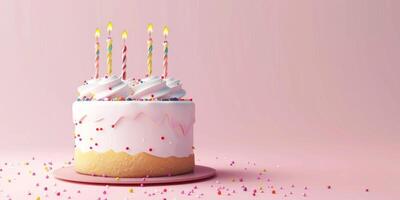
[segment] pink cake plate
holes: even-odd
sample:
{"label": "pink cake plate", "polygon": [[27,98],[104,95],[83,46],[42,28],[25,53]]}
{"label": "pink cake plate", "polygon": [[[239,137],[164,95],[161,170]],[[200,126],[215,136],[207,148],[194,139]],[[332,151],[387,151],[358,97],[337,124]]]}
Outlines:
{"label": "pink cake plate", "polygon": [[174,176],[164,177],[135,178],[121,178],[117,179],[113,177],[91,176],[78,173],[74,170],[73,166],[64,167],[57,169],[53,172],[53,176],[58,179],[61,180],[79,183],[96,184],[122,185],[138,185],[142,184],[147,185],[173,184],[193,182],[210,178],[216,175],[216,170],[212,168],[204,166],[196,165],[194,169],[193,173],[186,174]]}

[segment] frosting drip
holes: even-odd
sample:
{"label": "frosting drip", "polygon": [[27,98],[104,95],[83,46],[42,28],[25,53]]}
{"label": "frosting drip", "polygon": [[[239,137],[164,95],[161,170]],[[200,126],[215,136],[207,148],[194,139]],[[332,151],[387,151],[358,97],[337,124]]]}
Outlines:
{"label": "frosting drip", "polygon": [[73,103],[73,119],[75,126],[75,142],[76,148],[83,152],[93,151],[100,152],[105,152],[111,150],[118,152],[125,152],[132,155],[142,152],[146,152],[163,158],[171,156],[182,157],[186,157],[193,154],[193,126],[195,122],[195,106],[193,102],[189,101],[92,101],[90,102],[82,101]]}

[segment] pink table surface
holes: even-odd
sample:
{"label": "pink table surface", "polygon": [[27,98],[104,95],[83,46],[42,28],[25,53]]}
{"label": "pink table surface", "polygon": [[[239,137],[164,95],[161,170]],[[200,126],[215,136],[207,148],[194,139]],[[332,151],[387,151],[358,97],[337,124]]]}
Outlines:
{"label": "pink table surface", "polygon": [[[79,184],[60,181],[53,178],[51,174],[53,169],[70,164],[72,153],[66,150],[51,151],[45,152],[34,150],[22,152],[1,151],[0,194],[1,199],[34,199],[38,197],[42,199],[176,199],[336,199],[397,199],[399,188],[399,174],[397,170],[400,166],[397,162],[390,162],[397,157],[384,151],[379,157],[373,154],[374,150],[366,148],[364,152],[345,151],[327,154],[316,151],[312,154],[306,154],[301,152],[286,154],[282,151],[279,155],[266,152],[253,153],[248,155],[241,154],[240,148],[218,153],[205,150],[197,150],[196,163],[216,168],[218,172],[217,177],[204,181],[177,185],[137,186],[116,186]],[[45,166],[49,166],[49,171],[46,171]]]}

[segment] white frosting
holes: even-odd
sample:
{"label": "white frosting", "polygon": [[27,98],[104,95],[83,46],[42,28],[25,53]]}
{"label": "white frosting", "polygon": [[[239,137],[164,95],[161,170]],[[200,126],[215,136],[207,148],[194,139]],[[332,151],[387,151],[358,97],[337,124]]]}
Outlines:
{"label": "white frosting", "polygon": [[83,98],[85,97],[90,99],[99,100],[106,99],[106,98],[110,99],[116,97],[126,97],[132,93],[132,90],[128,83],[124,81],[119,77],[114,75],[114,76],[99,78],[101,79],[92,79],[88,81],[83,85],[78,88],[79,98]]}
{"label": "white frosting", "polygon": [[195,119],[195,106],[193,102],[189,101],[79,101],[73,103],[73,120],[76,125],[75,130],[75,144],[77,149],[84,152],[90,151],[103,152],[110,150],[118,152],[122,151],[134,155],[137,153],[144,152],[161,157],[167,157],[171,156],[182,157],[186,157],[193,153],[193,126]]}
{"label": "white frosting", "polygon": [[147,77],[137,82],[133,80],[121,80],[121,78],[117,76],[112,76],[110,77],[105,77],[98,79],[92,79],[88,81],[83,85],[78,88],[79,98],[87,100],[109,100],[118,97],[137,99],[152,99],[150,98],[159,99],[179,99],[183,97],[186,93],[182,86],[181,82],[179,80],[172,78],[163,79],[157,76],[153,76]]}
{"label": "white frosting", "polygon": [[156,98],[157,99],[162,97],[166,95],[170,92],[170,88],[166,85],[166,81],[156,76],[151,76],[143,79],[137,84],[131,88],[135,91],[133,93],[130,97],[134,99],[142,99],[140,98],[148,99],[152,97]]}
{"label": "white frosting", "polygon": [[182,88],[180,81],[172,78],[169,78],[165,80],[157,76],[151,76],[141,80],[139,83],[132,87],[133,93],[130,97],[134,99],[148,99],[153,98],[157,99],[182,98],[186,93]]}
{"label": "white frosting", "polygon": [[186,92],[182,87],[182,85],[179,80],[172,78],[167,78],[166,81],[167,86],[170,88],[170,92],[166,95],[165,94],[164,98],[178,98],[178,99],[183,97],[186,93]]}

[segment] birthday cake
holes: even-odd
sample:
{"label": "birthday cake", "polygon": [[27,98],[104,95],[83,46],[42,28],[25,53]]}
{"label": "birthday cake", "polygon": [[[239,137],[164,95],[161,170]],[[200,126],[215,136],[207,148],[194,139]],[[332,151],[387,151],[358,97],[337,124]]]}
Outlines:
{"label": "birthday cake", "polygon": [[[170,176],[192,172],[194,167],[193,140],[193,127],[195,120],[195,103],[190,99],[183,99],[186,93],[179,80],[167,76],[167,59],[168,48],[164,40],[164,72],[162,76],[152,76],[151,58],[152,52],[148,52],[148,75],[142,79],[126,79],[126,46],[124,41],[123,52],[123,63],[121,76],[111,75],[111,62],[107,59],[107,73],[103,78],[98,76],[98,60],[99,48],[97,35],[96,40],[96,70],[94,78],[84,82],[78,89],[78,99],[73,104],[73,119],[75,126],[74,136],[75,140],[74,166],[76,171],[83,174],[112,177],[145,177]],[[107,42],[107,58],[111,53],[111,44],[110,30]],[[150,31],[148,45],[152,45],[151,33]],[[152,46],[148,46],[148,50],[152,50]]]}

